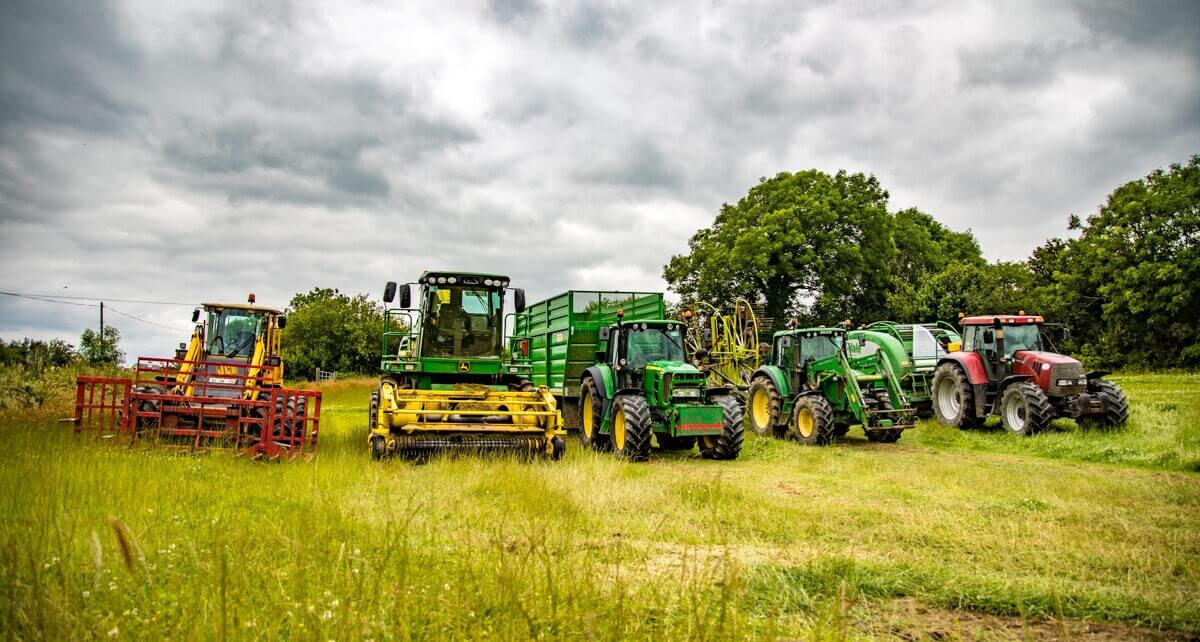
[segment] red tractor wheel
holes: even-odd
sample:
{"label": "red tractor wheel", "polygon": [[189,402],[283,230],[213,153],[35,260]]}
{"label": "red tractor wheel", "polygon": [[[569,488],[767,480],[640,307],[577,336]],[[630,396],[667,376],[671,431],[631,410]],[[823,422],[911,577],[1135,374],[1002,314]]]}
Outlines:
{"label": "red tractor wheel", "polygon": [[1053,417],[1053,409],[1045,393],[1034,382],[1022,381],[1010,385],[1003,391],[997,411],[1005,428],[1016,436],[1032,436],[1048,427]]}
{"label": "red tractor wheel", "polygon": [[975,404],[973,387],[961,367],[953,363],[945,363],[937,368],[932,384],[932,405],[938,420],[943,424],[963,429],[975,428],[982,423],[975,413]]}

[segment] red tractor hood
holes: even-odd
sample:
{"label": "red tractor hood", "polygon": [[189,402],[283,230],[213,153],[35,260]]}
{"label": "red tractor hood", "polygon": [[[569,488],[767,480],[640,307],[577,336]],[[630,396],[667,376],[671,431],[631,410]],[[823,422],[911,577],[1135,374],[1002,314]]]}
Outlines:
{"label": "red tractor hood", "polygon": [[1059,364],[1079,364],[1079,361],[1069,356],[1056,353],[1040,351],[1026,350],[1018,351],[1014,354],[1015,360],[1023,362],[1031,366],[1035,364],[1050,364],[1051,366]]}

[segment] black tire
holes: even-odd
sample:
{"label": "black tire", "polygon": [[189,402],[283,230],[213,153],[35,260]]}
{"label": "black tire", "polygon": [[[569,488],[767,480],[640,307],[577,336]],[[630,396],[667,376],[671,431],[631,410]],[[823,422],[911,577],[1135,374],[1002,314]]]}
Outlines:
{"label": "black tire", "polygon": [[370,436],[370,447],[372,460],[379,461],[386,457],[386,442],[385,438],[379,435]]}
{"label": "black tire", "polygon": [[726,395],[712,396],[709,401],[722,407],[723,417],[723,432],[716,436],[705,436],[700,439],[700,449],[702,457],[707,459],[726,460],[732,460],[737,458],[741,452],[744,441],[745,423],[741,404],[734,397]]}
{"label": "black tire", "polygon": [[803,395],[796,399],[791,415],[789,419],[787,437],[808,445],[826,445],[831,441],[834,431],[833,410],[827,399],[823,396],[818,394]]}
{"label": "black tire", "polygon": [[614,400],[612,438],[612,449],[617,456],[630,461],[646,461],[649,457],[652,434],[652,422],[649,409],[644,398],[636,395],[621,395]]}
{"label": "black tire", "polygon": [[596,384],[593,378],[588,377],[583,380],[579,405],[579,412],[581,424],[579,432],[582,448],[600,451],[606,451],[611,449],[611,436],[599,433],[603,418],[603,403]]}
{"label": "black tire", "polygon": [[1116,427],[1124,425],[1129,419],[1129,403],[1126,395],[1118,385],[1110,381],[1098,379],[1093,379],[1088,382],[1088,392],[1102,396],[1105,400],[1105,412],[1101,415],[1093,415],[1093,421],[1107,427]]}
{"label": "black tire", "polygon": [[[873,430],[866,430],[864,426],[864,431],[868,441],[880,443],[893,443],[899,440],[904,431],[897,429]],[[886,390],[880,390],[874,395],[878,402],[881,409],[890,410],[894,408],[889,395]]]}
{"label": "black tire", "polygon": [[682,451],[692,450],[695,447],[697,439],[694,437],[673,437],[664,433],[656,433],[655,437],[658,443],[658,447],[663,450]]}
{"label": "black tire", "polygon": [[782,437],[788,428],[781,420],[782,397],[773,381],[768,376],[758,376],[751,381],[746,398],[746,412],[750,417],[750,427],[757,435]]}
{"label": "black tire", "polygon": [[294,413],[288,434],[289,436],[297,438],[304,438],[307,434],[307,427],[309,423],[305,419],[307,416],[307,396],[301,396],[296,399],[295,404]]}
{"label": "black tire", "polygon": [[1046,429],[1053,418],[1053,409],[1045,393],[1034,383],[1027,381],[1019,381],[1008,386],[1003,392],[996,410],[1000,416],[1002,425],[1012,434],[1025,437],[1031,436]]}
{"label": "black tire", "polygon": [[368,410],[368,434],[374,431],[378,417],[378,414],[380,402],[380,389],[376,389],[371,392]]}
{"label": "black tire", "polygon": [[554,436],[551,440],[551,448],[548,454],[548,459],[552,461],[559,461],[564,456],[566,449],[566,442],[559,436]]}
{"label": "black tire", "polygon": [[945,363],[938,367],[933,378],[931,402],[935,413],[940,423],[962,429],[975,428],[982,424],[982,419],[976,416],[974,390],[963,369],[955,363]]}
{"label": "black tire", "polygon": [[933,418],[936,416],[932,406],[932,401],[926,403],[923,402],[915,407],[915,413],[918,419],[922,419],[923,420]]}

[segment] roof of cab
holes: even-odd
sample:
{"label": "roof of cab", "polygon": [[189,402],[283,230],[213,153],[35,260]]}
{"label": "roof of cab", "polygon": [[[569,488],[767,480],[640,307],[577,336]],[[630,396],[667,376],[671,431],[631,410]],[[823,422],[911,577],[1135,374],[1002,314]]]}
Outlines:
{"label": "roof of cab", "polygon": [[246,304],[216,303],[201,303],[205,309],[215,308],[222,309],[237,309],[276,314],[282,314],[281,310],[265,307]]}
{"label": "roof of cab", "polygon": [[994,320],[999,320],[1001,324],[1039,324],[1044,322],[1044,318],[1039,315],[987,315],[983,316],[975,316],[965,317],[961,320],[962,325],[989,325],[993,324]]}

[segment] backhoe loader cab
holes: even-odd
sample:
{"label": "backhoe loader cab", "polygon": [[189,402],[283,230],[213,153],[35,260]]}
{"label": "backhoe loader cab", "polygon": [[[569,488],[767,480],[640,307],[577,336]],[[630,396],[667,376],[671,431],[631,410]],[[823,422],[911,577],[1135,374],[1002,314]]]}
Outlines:
{"label": "backhoe loader cab", "polygon": [[524,310],[524,290],[510,288],[507,276],[478,273],[440,271],[423,273],[415,284],[387,283],[383,299],[389,305],[399,296],[399,307],[386,309],[381,355],[381,380],[370,400],[368,441],[375,459],[395,454],[418,459],[440,451],[510,450],[541,453],[555,460],[564,453],[562,421],[554,399],[546,388],[536,388],[530,381],[531,366],[527,360],[511,360],[504,351],[505,296],[511,292],[516,312]]}

